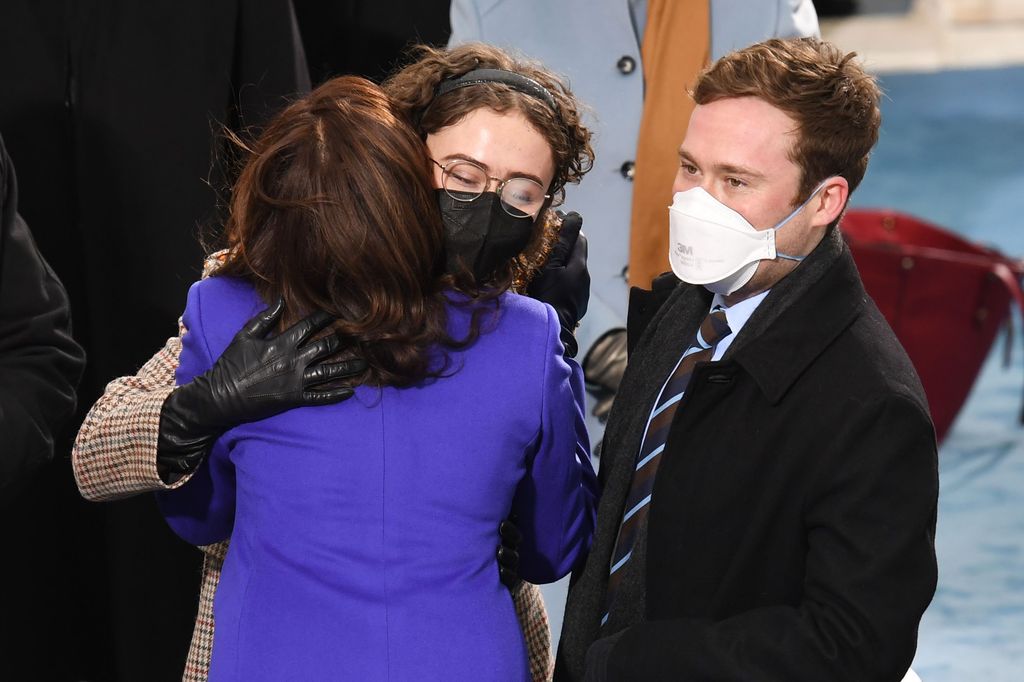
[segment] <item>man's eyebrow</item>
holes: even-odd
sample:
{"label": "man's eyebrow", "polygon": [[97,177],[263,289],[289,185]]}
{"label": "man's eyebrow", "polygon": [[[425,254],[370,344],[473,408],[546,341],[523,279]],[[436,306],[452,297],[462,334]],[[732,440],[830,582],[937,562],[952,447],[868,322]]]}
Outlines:
{"label": "man's eyebrow", "polygon": [[[765,179],[764,174],[751,168],[735,164],[729,164],[716,164],[711,168],[718,173],[732,175],[740,175],[752,179]],[[688,163],[698,167],[700,166],[693,157],[686,151],[681,149],[677,152],[681,162]]]}
{"label": "man's eyebrow", "polygon": [[[458,160],[471,162],[481,167],[490,176],[493,171],[487,164],[469,155],[457,153],[447,155],[441,159],[442,165],[447,161]],[[535,182],[543,187],[544,183],[540,178],[534,174],[520,171],[512,171],[507,178],[525,178]]]}
{"label": "man's eyebrow", "polygon": [[738,175],[753,179],[765,179],[764,174],[751,168],[743,166],[730,164],[715,164],[714,169],[719,173],[731,175]]}

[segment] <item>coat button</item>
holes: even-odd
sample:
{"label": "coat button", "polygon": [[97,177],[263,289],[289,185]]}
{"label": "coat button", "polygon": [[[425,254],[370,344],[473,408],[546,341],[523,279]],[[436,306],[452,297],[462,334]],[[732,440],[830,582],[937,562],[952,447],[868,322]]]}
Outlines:
{"label": "coat button", "polygon": [[620,72],[625,75],[628,75],[634,72],[636,68],[636,60],[632,57],[627,55],[621,57],[617,62],[616,66]]}
{"label": "coat button", "polygon": [[619,170],[622,176],[626,179],[630,181],[634,180],[635,172],[635,161],[625,161],[621,166]]}

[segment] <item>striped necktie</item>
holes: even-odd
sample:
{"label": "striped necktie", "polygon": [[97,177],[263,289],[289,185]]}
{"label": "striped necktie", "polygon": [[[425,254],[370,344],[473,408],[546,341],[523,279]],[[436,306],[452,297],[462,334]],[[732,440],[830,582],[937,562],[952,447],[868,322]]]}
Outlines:
{"label": "striped necktie", "polygon": [[[730,334],[724,310],[717,306],[701,324],[694,338],[665,383],[649,417],[639,451],[622,521],[612,556],[607,591],[607,603],[609,610],[623,574],[623,569],[629,561],[637,534],[647,516],[657,470],[674,415],[697,363],[710,360],[719,341]],[[608,618],[607,611],[602,620],[602,626]]]}

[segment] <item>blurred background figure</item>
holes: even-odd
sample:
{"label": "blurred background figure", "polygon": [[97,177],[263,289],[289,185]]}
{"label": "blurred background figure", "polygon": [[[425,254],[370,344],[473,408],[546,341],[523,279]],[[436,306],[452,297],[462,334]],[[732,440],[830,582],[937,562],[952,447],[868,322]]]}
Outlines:
{"label": "blurred background figure", "polygon": [[[0,126],[19,173],[21,213],[32,227],[40,249],[67,288],[75,324],[75,338],[86,350],[88,362],[79,392],[78,406],[86,410],[111,378],[133,372],[172,333],[188,285],[197,278],[203,255],[196,238],[199,224],[215,223],[216,187],[225,175],[212,144],[220,124],[236,130],[262,122],[284,99],[310,87],[307,68],[291,4],[286,0],[240,0],[225,3],[46,0],[13,0],[0,5]],[[10,553],[2,568],[0,657],[8,668],[0,673],[5,680],[179,680],[197,602],[200,554],[170,534],[149,497],[129,500],[103,508],[86,504],[76,492],[68,460],[69,440],[58,441],[54,459],[24,490],[4,516],[24,521],[5,525]]]}
{"label": "blurred background figure", "polygon": [[354,74],[379,82],[399,66],[403,52],[414,43],[445,45],[449,36],[449,0],[376,0],[372,2],[360,0],[293,0],[313,85],[319,84],[335,75]]}
{"label": "blurred background figure", "polygon": [[14,522],[7,507],[34,472],[53,458],[55,436],[74,413],[75,392],[84,364],[83,350],[71,337],[70,312],[64,288],[37,249],[27,226],[18,213],[17,184],[13,166],[0,137],[0,514],[6,527]]}

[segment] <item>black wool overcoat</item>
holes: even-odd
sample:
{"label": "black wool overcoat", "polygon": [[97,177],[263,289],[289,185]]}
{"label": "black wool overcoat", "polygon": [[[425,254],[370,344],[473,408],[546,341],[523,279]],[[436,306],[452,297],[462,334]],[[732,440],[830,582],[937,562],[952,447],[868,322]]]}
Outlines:
{"label": "black wool overcoat", "polygon": [[605,627],[601,627],[609,562],[647,417],[662,384],[710,306],[709,292],[663,275],[650,292],[633,292],[628,333],[633,351],[608,423],[601,467],[603,489],[594,544],[585,567],[575,575],[567,605],[556,670],[556,681],[581,680],[591,644],[591,674],[601,670],[609,680],[803,680],[900,681],[913,659],[919,620],[934,593],[936,578],[934,539],[938,485],[936,443],[923,391],[910,361],[865,290],[838,230],[831,231],[801,266],[773,287],[719,362],[700,364],[675,415],[657,475],[650,511]]}

